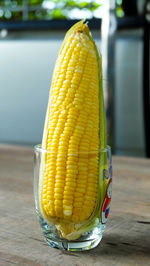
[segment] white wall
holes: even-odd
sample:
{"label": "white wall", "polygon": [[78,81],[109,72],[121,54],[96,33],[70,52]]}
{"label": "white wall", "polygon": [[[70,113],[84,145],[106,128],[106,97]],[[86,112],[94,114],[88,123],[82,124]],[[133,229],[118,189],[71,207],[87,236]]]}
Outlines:
{"label": "white wall", "polygon": [[128,31],[118,34],[118,38],[116,44],[116,73],[115,96],[115,143],[117,154],[124,154],[144,156],[145,153],[144,148],[144,131],[143,108],[143,93],[142,89],[143,69],[143,51],[142,32],[140,31],[134,32],[136,31],[131,31],[129,35]]}
{"label": "white wall", "polygon": [[1,124],[0,137],[0,141],[4,142],[21,143],[38,143],[41,141],[41,137],[47,102],[52,72],[56,58],[56,55],[60,46],[61,41],[57,40],[40,40],[36,41],[32,40],[10,40],[8,41],[4,41],[0,43],[0,96],[0,118]]}

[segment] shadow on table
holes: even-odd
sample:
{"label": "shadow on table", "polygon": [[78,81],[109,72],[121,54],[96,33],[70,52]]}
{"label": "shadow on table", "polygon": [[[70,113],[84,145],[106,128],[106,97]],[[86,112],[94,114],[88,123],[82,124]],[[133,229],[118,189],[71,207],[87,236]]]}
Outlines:
{"label": "shadow on table", "polygon": [[105,235],[102,241],[97,248],[94,249],[88,252],[86,251],[87,254],[99,256],[103,254],[104,256],[105,254],[108,256],[114,254],[112,255],[127,256],[133,254],[141,254],[148,255],[150,258],[150,231],[149,229],[149,233],[140,237],[138,236],[132,237],[128,235],[125,237],[116,235],[116,234]]}

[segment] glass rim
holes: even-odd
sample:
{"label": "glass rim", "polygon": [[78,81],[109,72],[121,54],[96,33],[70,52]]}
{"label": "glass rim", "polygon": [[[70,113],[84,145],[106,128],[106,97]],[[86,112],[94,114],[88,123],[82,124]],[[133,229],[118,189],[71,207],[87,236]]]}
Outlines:
{"label": "glass rim", "polygon": [[[98,150],[92,151],[84,151],[80,152],[68,153],[67,156],[71,155],[82,154],[95,154],[111,152],[111,146],[107,145],[106,148],[102,148]],[[53,154],[57,152],[53,151],[52,151],[42,148],[42,144],[38,144],[34,146],[34,151],[36,151],[40,153],[53,153]]]}

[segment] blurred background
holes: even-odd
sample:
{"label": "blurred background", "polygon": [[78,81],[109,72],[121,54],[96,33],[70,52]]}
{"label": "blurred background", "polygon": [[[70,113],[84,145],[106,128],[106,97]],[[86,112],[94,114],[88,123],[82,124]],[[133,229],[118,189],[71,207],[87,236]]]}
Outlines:
{"label": "blurred background", "polygon": [[150,157],[150,100],[149,77],[149,51],[150,45],[149,40],[150,2],[146,0],[86,0],[9,0],[0,0],[0,126],[0,143],[4,143],[22,145],[34,145],[41,142],[49,91],[54,65],[63,39],[66,32],[77,20],[85,18],[89,21],[89,26],[99,49],[102,53],[103,57],[103,66],[104,88],[108,133],[108,143],[113,147],[113,154],[146,157]]}

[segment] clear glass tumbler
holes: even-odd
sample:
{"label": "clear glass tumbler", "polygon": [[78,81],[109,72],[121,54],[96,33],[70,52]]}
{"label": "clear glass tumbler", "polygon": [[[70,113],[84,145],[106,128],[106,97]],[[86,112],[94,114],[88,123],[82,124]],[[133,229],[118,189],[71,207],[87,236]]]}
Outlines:
{"label": "clear glass tumbler", "polygon": [[[74,220],[72,215],[70,218],[64,217],[55,217],[55,215],[49,215],[44,209],[42,203],[45,199],[48,205],[49,196],[46,199],[41,195],[44,190],[44,184],[42,184],[41,179],[43,174],[42,169],[44,160],[46,156],[50,155],[50,151],[42,149],[40,144],[34,147],[34,191],[36,211],[38,218],[40,224],[45,238],[47,242],[51,247],[58,248],[64,250],[77,251],[88,250],[93,248],[97,246],[100,242],[102,238],[110,207],[111,196],[112,186],[112,169],[111,148],[108,146],[104,149],[94,152],[78,154],[73,156],[80,156],[80,158],[85,158],[89,160],[95,160],[95,158],[98,158],[98,167],[97,173],[95,201],[94,199],[90,201],[90,197],[85,197],[84,191],[81,192],[82,196],[82,205],[80,209],[82,211],[78,215],[78,221]],[[85,208],[88,214],[88,208],[90,211],[93,207],[92,213],[87,218],[83,220],[83,213],[85,213]],[[86,185],[88,190],[90,191],[90,183],[88,183],[88,176],[87,178]],[[49,187],[49,193],[51,193],[51,187]],[[76,193],[76,187],[74,187],[74,193]],[[87,200],[89,200],[89,204],[87,205]],[[55,177],[54,179],[54,187],[55,185]],[[73,211],[76,209],[72,209],[72,213]],[[74,206],[71,208],[75,208]]]}

